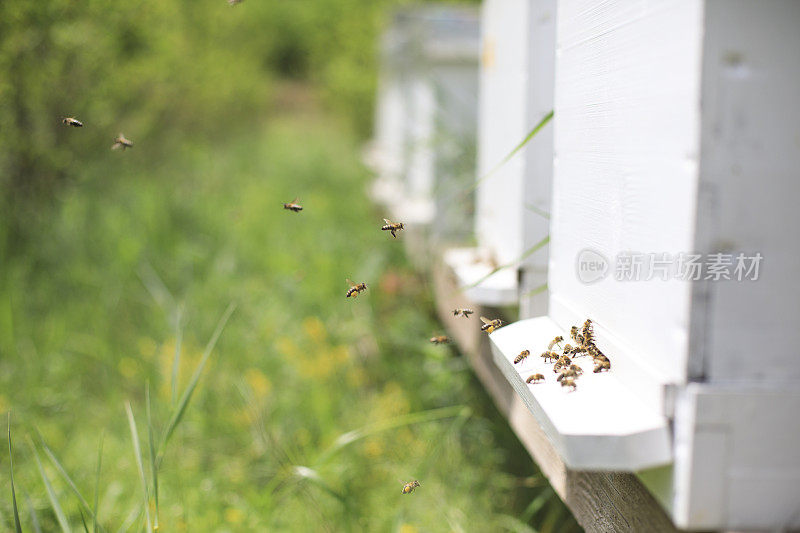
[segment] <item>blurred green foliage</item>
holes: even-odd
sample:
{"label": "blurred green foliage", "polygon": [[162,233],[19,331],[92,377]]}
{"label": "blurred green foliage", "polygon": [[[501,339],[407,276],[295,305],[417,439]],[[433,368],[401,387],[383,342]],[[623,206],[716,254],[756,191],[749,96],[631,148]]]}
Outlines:
{"label": "blurred green foliage", "polygon": [[[464,360],[425,340],[437,331],[427,285],[405,263],[400,244],[380,232],[381,214],[372,211],[363,192],[370,177],[358,161],[359,143],[369,129],[375,84],[376,38],[393,0],[247,0],[232,8],[223,0],[175,0],[112,2],[97,0],[3,0],[0,7],[0,412],[13,411],[15,489],[25,530],[55,531],[58,521],[35,462],[34,445],[72,528],[80,529],[79,503],[44,451],[38,431],[88,502],[93,502],[100,435],[105,434],[98,490],[100,524],[109,529],[144,529],[142,493],[124,406],[130,400],[144,456],[149,451],[144,387],[150,384],[154,433],[160,435],[177,403],[171,376],[177,353],[178,396],[185,387],[222,313],[232,302],[237,304],[159,469],[159,522],[165,531],[472,531],[515,530],[570,531],[577,527],[473,378]],[[369,290],[355,301],[344,299],[345,277],[368,282]],[[0,446],[0,494],[10,495],[7,449]],[[12,528],[11,500],[0,496],[0,528]],[[120,130],[136,143],[123,153],[108,150]],[[418,478],[423,485],[411,496],[400,495],[401,482]],[[298,215],[279,206],[298,195],[307,209]],[[87,125],[75,130],[59,122],[72,114]]]}

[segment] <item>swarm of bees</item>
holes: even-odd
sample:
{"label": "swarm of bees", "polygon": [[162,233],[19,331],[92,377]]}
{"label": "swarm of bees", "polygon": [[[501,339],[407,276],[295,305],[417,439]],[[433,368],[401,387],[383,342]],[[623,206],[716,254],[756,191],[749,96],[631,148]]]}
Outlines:
{"label": "swarm of bees", "polygon": [[484,323],[481,327],[481,331],[485,331],[489,334],[498,329],[503,325],[501,319],[489,319],[481,315],[480,320]]}
{"label": "swarm of bees", "polygon": [[356,284],[348,278],[349,279],[345,279],[350,286],[346,293],[346,297],[349,298],[351,297],[356,298],[360,292],[367,290],[367,286],[366,283],[360,283]]}
{"label": "swarm of bees", "polygon": [[465,308],[457,308],[452,311],[454,317],[455,316],[462,316],[465,318],[469,318],[469,315],[473,314],[475,312],[471,309]]}
{"label": "swarm of bees", "polygon": [[[541,355],[545,363],[553,363],[553,371],[558,375],[557,380],[562,386],[572,391],[577,389],[577,379],[585,373],[582,368],[573,362],[576,357],[587,356],[592,357],[594,368],[593,372],[598,373],[610,370],[611,366],[610,360],[600,351],[595,342],[595,337],[592,320],[587,319],[582,326],[573,326],[570,331],[570,336],[576,345],[569,344],[561,345],[564,341],[564,336],[557,336],[548,343],[547,348]],[[540,374],[533,374],[527,378],[526,383],[533,384],[544,381],[544,376]],[[514,359],[515,364],[519,363],[530,354],[525,350]],[[561,348],[560,352],[554,348]]]}
{"label": "swarm of bees", "polygon": [[404,494],[409,494],[413,492],[414,492],[415,488],[420,487],[420,484],[418,480],[408,482],[404,483],[401,493]]}
{"label": "swarm of bees", "polygon": [[398,223],[391,222],[389,219],[383,218],[385,224],[381,228],[382,231],[389,231],[394,239],[396,236],[396,232],[404,229],[404,225],[402,222]]}
{"label": "swarm of bees", "polygon": [[282,204],[284,209],[289,210],[295,212],[299,212],[303,210],[303,206],[299,204],[298,205],[299,198],[295,196],[295,199],[290,202]]}
{"label": "swarm of bees", "polygon": [[444,344],[449,343],[450,340],[448,336],[444,335],[439,335],[441,336],[435,336],[430,338],[430,342],[434,344]]}

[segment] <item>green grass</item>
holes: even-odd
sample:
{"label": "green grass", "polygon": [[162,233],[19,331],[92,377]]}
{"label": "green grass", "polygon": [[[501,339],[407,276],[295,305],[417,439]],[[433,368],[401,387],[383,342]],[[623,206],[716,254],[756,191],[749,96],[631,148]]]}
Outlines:
{"label": "green grass", "polygon": [[[0,278],[0,411],[13,410],[15,435],[42,435],[38,445],[51,461],[41,462],[36,446],[14,448],[15,491],[30,494],[28,513],[19,509],[23,530],[32,532],[34,516],[46,532],[68,527],[80,531],[88,521],[107,531],[140,531],[158,524],[160,531],[567,531],[577,529],[497,412],[461,357],[426,341],[436,329],[429,288],[406,264],[401,243],[379,231],[382,215],[368,203],[364,191],[370,177],[358,160],[359,146],[347,126],[316,111],[292,116],[279,115],[221,142],[207,143],[172,138],[151,158],[145,138],[126,153],[105,153],[82,163],[81,180],[61,192],[51,211],[42,213],[35,226],[35,244],[23,255],[5,260]],[[0,501],[0,528],[12,529],[17,496]],[[354,301],[345,299],[346,277],[368,283],[369,289]],[[298,214],[283,210],[280,203],[299,196],[306,210]],[[423,485],[410,495],[400,495],[402,482],[418,478]]]}

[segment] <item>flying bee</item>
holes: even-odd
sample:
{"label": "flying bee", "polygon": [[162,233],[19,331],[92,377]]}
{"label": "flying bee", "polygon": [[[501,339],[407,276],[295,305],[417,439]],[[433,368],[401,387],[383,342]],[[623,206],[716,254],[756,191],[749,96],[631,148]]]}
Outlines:
{"label": "flying bee", "polygon": [[73,117],[64,117],[62,120],[63,123],[74,127],[83,127],[83,123],[79,121]]}
{"label": "flying bee", "polygon": [[562,355],[556,362],[554,366],[554,372],[557,374],[562,367],[567,367],[572,364],[571,363],[571,359],[566,355]]}
{"label": "flying bee", "polygon": [[133,142],[128,139],[121,133],[114,139],[111,149],[116,150],[121,149],[124,151],[125,149],[133,147]]}
{"label": "flying bee", "polygon": [[412,493],[415,489],[415,488],[420,487],[420,482],[416,480],[408,482],[404,483],[404,485],[402,489],[402,494],[408,494]]}
{"label": "flying bee", "polygon": [[288,203],[284,203],[282,204],[284,209],[290,210],[294,212],[299,212],[303,210],[303,206],[297,203],[299,200],[298,196],[294,200]]}
{"label": "flying bee", "polygon": [[563,336],[557,336],[549,343],[548,347],[548,351],[552,350],[555,345],[559,345],[564,340]]}
{"label": "flying bee", "polygon": [[527,384],[543,382],[545,379],[544,375],[543,375],[539,373],[535,373],[537,374],[533,374],[526,379]]}
{"label": "flying bee", "polygon": [[475,312],[471,309],[465,308],[457,308],[452,311],[454,316],[458,316],[460,315],[466,318],[469,318],[469,315],[473,314]]}
{"label": "flying bee", "polygon": [[522,361],[530,355],[530,351],[526,349],[520,352],[516,357],[513,362],[516,364],[520,363]]}
{"label": "flying bee", "polygon": [[546,363],[556,361],[561,356],[557,353],[552,351],[546,351],[541,354],[542,359],[543,358],[544,358]]}
{"label": "flying bee", "polygon": [[491,333],[502,326],[502,321],[499,319],[493,319],[491,320],[485,317],[481,316],[480,318],[483,323],[481,327],[481,331],[486,331],[487,333]]}
{"label": "flying bee", "polygon": [[439,335],[441,336],[435,336],[429,339],[431,343],[436,344],[443,344],[449,343],[450,340],[448,336],[444,335]]}
{"label": "flying bee", "polygon": [[396,232],[404,229],[404,225],[402,222],[398,223],[394,223],[385,218],[383,219],[386,224],[381,227],[381,230],[385,231],[389,231],[394,238],[396,238]]}
{"label": "flying bee", "polygon": [[595,373],[599,373],[605,371],[609,371],[611,367],[611,362],[607,359],[603,360],[595,360],[595,367],[593,371]]}
{"label": "flying bee", "polygon": [[349,283],[350,287],[346,293],[346,297],[357,297],[360,292],[367,290],[367,285],[364,283],[359,283],[357,284],[353,282],[348,278],[346,281]]}
{"label": "flying bee", "polygon": [[561,386],[563,387],[567,387],[571,388],[571,391],[575,391],[577,387],[574,378],[570,377],[567,377],[562,380],[561,381]]}

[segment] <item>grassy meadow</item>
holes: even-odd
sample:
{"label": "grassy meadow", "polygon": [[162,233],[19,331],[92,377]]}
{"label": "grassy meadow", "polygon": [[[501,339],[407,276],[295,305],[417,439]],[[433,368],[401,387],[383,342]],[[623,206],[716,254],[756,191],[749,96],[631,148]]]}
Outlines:
{"label": "grassy meadow", "polygon": [[[379,230],[384,215],[368,202],[365,191],[371,177],[359,160],[368,114],[358,110],[372,103],[355,97],[374,86],[374,58],[361,58],[360,44],[376,35],[387,2],[348,2],[326,14],[337,2],[298,2],[293,12],[284,1],[269,5],[249,0],[228,11],[224,1],[198,1],[186,15],[179,0],[166,0],[158,5],[122,4],[118,13],[100,3],[88,3],[85,12],[68,0],[28,4],[12,0],[0,7],[0,118],[21,133],[0,132],[0,188],[0,413],[10,413],[10,442],[0,448],[0,530],[15,531],[15,508],[23,531],[519,531],[575,531],[579,529],[476,381],[464,359],[447,346],[432,346],[426,339],[439,332],[426,280],[409,268],[400,241]],[[346,18],[364,7],[368,16],[334,28],[336,34],[356,24],[358,39],[329,51],[330,36],[303,41],[306,27],[326,16]],[[82,56],[112,37],[97,32],[106,25],[122,39],[107,53],[119,60],[120,79]],[[134,147],[123,152],[108,150],[119,125],[112,117],[115,104]],[[239,49],[219,52],[202,48],[205,37],[231,37]],[[65,71],[77,74],[61,94],[40,88]],[[369,284],[357,300],[345,299],[346,277]],[[87,124],[76,130],[57,123],[62,113],[74,113]],[[186,50],[197,50],[197,64],[170,71]],[[305,208],[300,214],[284,210],[280,204],[298,196]],[[401,495],[402,482],[417,479],[422,484],[412,495]],[[280,28],[266,41],[257,16]],[[200,14],[233,13],[227,22],[204,20]],[[148,96],[137,100],[124,93],[125,85]],[[47,76],[31,71],[36,60],[48,67]],[[238,11],[253,5],[255,21]],[[223,67],[205,66],[237,56]]]}

